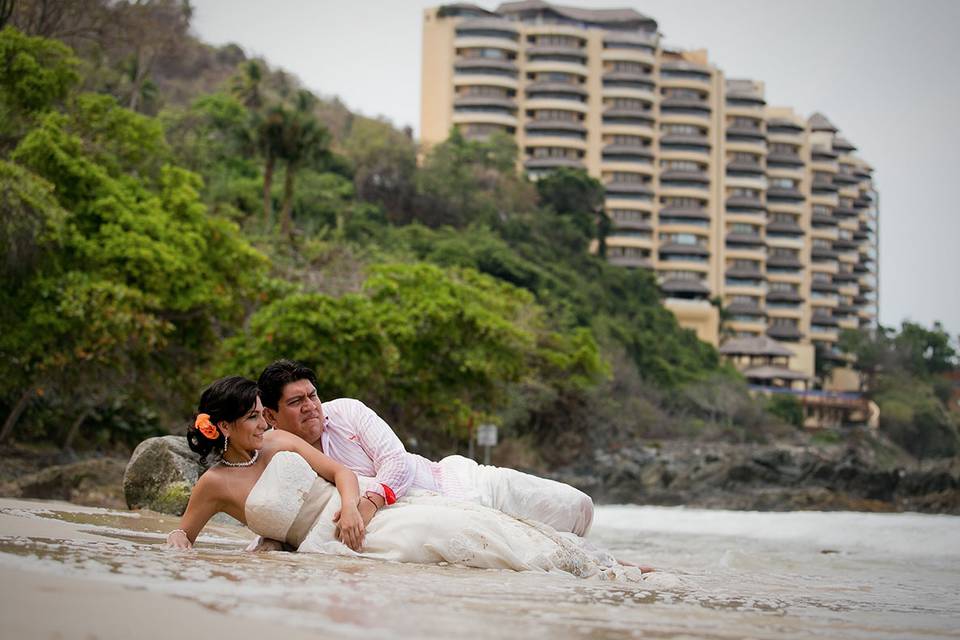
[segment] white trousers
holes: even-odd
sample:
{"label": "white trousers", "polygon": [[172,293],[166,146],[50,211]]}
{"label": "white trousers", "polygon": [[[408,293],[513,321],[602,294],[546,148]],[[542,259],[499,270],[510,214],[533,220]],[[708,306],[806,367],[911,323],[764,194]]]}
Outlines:
{"label": "white trousers", "polygon": [[455,454],[442,459],[439,463],[442,470],[441,491],[443,495],[470,500],[521,519],[529,519],[549,525],[558,531],[570,532],[583,537],[589,532],[593,518],[593,502],[588,495],[566,484],[510,469],[479,464],[472,460]]}

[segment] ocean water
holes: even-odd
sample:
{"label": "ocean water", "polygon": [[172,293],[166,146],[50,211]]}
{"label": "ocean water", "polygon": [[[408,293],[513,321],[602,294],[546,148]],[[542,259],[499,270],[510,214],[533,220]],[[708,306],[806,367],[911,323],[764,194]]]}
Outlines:
{"label": "ocean water", "polygon": [[[224,615],[274,624],[278,639],[285,629],[341,638],[960,638],[960,516],[802,512],[767,513],[632,506],[600,506],[589,540],[624,560],[655,566],[658,570],[642,581],[583,579],[560,573],[535,573],[391,563],[362,559],[286,553],[248,554],[241,550],[250,536],[244,529],[227,525],[208,527],[194,552],[177,552],[163,548],[164,533],[174,527],[176,520],[156,514],[81,508],[63,504],[0,500],[0,572],[71,577],[192,600]],[[30,597],[46,612],[44,598],[67,597],[39,591]],[[83,621],[74,621],[78,637],[83,637]]]}

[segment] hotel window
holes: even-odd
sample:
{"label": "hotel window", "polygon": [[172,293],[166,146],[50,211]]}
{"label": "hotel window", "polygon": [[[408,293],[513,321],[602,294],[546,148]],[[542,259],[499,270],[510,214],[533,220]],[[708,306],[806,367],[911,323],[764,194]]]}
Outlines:
{"label": "hotel window", "polygon": [[678,160],[670,160],[666,161],[662,161],[661,165],[664,169],[686,171],[699,171],[703,169],[702,165],[694,161]]}
{"label": "hotel window", "polygon": [[579,116],[577,113],[569,111],[554,109],[541,109],[534,112],[534,119],[537,120],[562,121],[567,122],[575,122],[579,121]]}
{"label": "hotel window", "polygon": [[613,136],[610,140],[611,144],[630,146],[642,146],[646,147],[650,146],[650,141],[639,136],[631,135],[618,135]]}
{"label": "hotel window", "polygon": [[621,184],[644,184],[649,181],[649,177],[642,174],[630,172],[613,172],[610,174],[611,182]]}
{"label": "hotel window", "polygon": [[669,134],[690,135],[701,135],[702,130],[698,127],[693,125],[679,124],[666,124],[662,126],[662,131]]}
{"label": "hotel window", "polygon": [[616,72],[625,72],[643,74],[648,73],[648,68],[642,64],[637,62],[621,61],[615,61],[612,66],[612,70]]}

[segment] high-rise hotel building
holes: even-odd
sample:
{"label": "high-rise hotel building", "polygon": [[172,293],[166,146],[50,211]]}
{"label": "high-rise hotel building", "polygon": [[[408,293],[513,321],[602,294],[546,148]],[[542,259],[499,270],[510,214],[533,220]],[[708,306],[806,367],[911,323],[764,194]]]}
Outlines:
{"label": "high-rise hotel building", "polygon": [[[614,225],[607,240],[606,259],[620,266],[655,270],[667,304],[682,323],[716,345],[724,335],[769,336],[805,352],[811,369],[814,345],[830,353],[841,329],[875,325],[877,315],[877,195],[871,180],[871,167],[856,155],[856,149],[823,114],[804,118],[789,108],[768,106],[762,81],[728,79],[702,52],[664,49],[656,21],[631,9],[586,10],[527,0],[502,4],[495,12],[467,4],[451,4],[424,11],[421,134],[427,146],[445,140],[454,125],[470,139],[502,131],[516,138],[522,166],[534,178],[560,167],[583,168],[606,185],[606,210]],[[709,300],[721,299],[723,314]]]}

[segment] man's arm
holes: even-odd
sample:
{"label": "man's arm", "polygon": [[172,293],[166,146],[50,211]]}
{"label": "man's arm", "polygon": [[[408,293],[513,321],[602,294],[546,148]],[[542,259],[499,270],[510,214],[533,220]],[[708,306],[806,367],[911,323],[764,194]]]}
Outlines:
{"label": "man's arm", "polygon": [[[372,461],[375,469],[375,482],[362,495],[368,496],[378,507],[391,504],[398,498],[405,494],[413,482],[414,470],[410,462],[410,458],[403,445],[390,426],[371,409],[361,402],[354,399],[349,405],[350,419],[356,429],[358,443]],[[368,501],[361,499],[361,507]]]}

